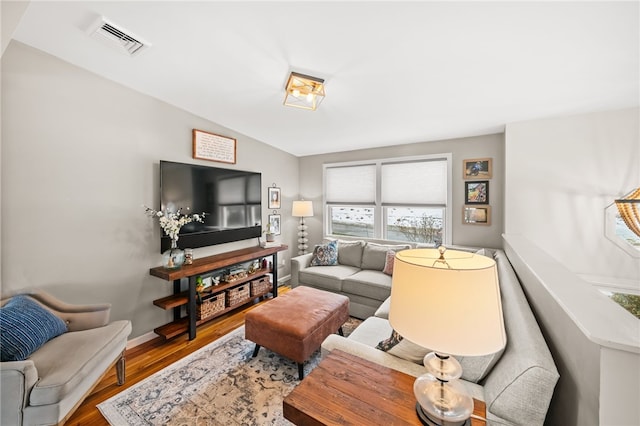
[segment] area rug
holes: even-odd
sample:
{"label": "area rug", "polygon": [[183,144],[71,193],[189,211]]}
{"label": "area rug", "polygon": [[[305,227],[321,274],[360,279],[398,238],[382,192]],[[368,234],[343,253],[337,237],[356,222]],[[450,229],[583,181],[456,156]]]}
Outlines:
{"label": "area rug", "polygon": [[[299,382],[297,364],[292,361],[262,347],[256,358],[252,358],[255,343],[244,339],[244,326],[204,347],[96,406],[109,423],[114,426],[131,425],[208,425],[292,425],[282,416],[282,401]],[[319,349],[304,365],[305,377],[321,361]],[[361,321],[352,318],[342,327],[345,335],[349,334]]]}

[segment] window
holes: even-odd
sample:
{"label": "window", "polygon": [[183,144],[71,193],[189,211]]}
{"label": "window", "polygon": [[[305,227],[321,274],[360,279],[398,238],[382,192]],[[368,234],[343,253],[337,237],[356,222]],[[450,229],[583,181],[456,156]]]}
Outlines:
{"label": "window", "polygon": [[347,236],[360,238],[435,244],[451,242],[450,220],[451,178],[451,153],[442,155],[369,161],[354,163],[341,163],[324,165],[324,181],[325,234],[335,236]]}

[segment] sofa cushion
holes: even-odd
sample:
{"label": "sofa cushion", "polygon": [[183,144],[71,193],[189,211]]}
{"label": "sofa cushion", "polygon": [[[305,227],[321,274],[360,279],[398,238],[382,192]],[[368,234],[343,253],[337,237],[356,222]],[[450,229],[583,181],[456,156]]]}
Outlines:
{"label": "sofa cushion", "polygon": [[330,242],[323,244],[316,245],[314,249],[312,258],[309,266],[327,266],[336,265],[338,261],[337,241],[330,241]]}
{"label": "sofa cushion", "polygon": [[364,241],[348,241],[338,240],[338,263],[342,265],[352,266],[360,268],[361,263],[362,259],[362,254],[364,245]]}
{"label": "sofa cushion", "polygon": [[87,330],[66,333],[48,342],[32,355],[30,359],[34,362],[40,379],[31,392],[29,398],[29,405],[34,406],[53,404],[60,402],[83,382],[87,376],[94,376],[90,382],[95,383],[103,372],[115,361],[126,345],[127,337],[131,331],[131,325],[129,321],[122,320],[113,322],[105,326]]}
{"label": "sofa cushion", "polygon": [[390,297],[389,297],[379,306],[374,315],[374,316],[379,318],[388,319],[389,315],[390,305]]}
{"label": "sofa cushion", "polygon": [[348,277],[344,278],[342,285],[342,291],[346,293],[364,296],[375,300],[383,301],[390,296],[392,280],[393,278],[379,271],[373,270],[360,270],[360,271]]}
{"label": "sofa cushion", "polygon": [[306,285],[325,290],[337,292],[342,291],[342,283],[345,278],[357,273],[360,269],[352,266],[338,265],[332,266],[312,266],[304,269],[299,272],[299,285]]}
{"label": "sofa cushion", "polygon": [[2,361],[23,361],[48,341],[66,332],[67,328],[65,322],[30,297],[22,295],[14,296],[4,307],[0,308],[0,345]]}
{"label": "sofa cushion", "polygon": [[385,264],[387,250],[397,251],[404,250],[412,247],[409,245],[383,245],[367,242],[364,247],[363,252],[361,266],[362,269],[367,269],[383,271]]}

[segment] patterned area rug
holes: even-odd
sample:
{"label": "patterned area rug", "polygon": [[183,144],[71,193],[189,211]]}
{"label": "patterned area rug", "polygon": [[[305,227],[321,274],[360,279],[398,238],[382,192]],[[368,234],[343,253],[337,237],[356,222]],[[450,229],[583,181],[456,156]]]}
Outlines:
{"label": "patterned area rug", "polygon": [[[299,382],[297,364],[262,347],[257,357],[251,358],[255,344],[244,339],[244,326],[236,330],[217,340],[98,405],[100,411],[110,424],[115,426],[132,425],[292,425],[282,416],[282,401]],[[321,361],[319,349],[304,365],[305,376]],[[346,336],[362,321],[352,318],[342,327]]]}

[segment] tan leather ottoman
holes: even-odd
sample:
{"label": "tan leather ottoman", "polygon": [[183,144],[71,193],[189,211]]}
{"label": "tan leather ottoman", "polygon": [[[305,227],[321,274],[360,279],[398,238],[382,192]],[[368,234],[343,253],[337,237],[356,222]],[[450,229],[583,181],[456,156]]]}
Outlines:
{"label": "tan leather ottoman", "polygon": [[296,362],[298,366],[299,378],[303,378],[303,363],[319,348],[326,337],[338,331],[342,335],[342,326],[349,317],[349,297],[304,286],[300,286],[255,308],[246,314],[245,321],[245,338],[257,343],[252,356],[256,357],[261,346],[265,347]]}

